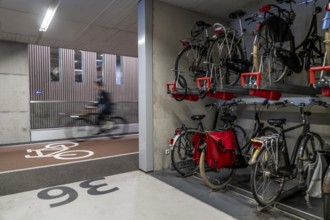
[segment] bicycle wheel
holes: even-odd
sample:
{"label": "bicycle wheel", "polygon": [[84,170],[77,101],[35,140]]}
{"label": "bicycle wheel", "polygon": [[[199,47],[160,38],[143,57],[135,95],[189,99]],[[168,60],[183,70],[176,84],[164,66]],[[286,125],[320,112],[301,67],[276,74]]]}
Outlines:
{"label": "bicycle wheel", "polygon": [[[275,155],[270,151],[263,147],[260,152],[252,169],[251,176],[251,190],[255,199],[257,203],[263,206],[266,206],[276,201],[280,194],[283,188],[285,179],[282,175],[275,174]],[[282,158],[284,157],[279,157]]]}
{"label": "bicycle wheel", "polygon": [[240,74],[247,69],[243,54],[242,49],[240,45],[236,39],[231,35],[221,35],[216,39],[210,47],[208,53],[207,59],[209,64],[209,68],[208,71],[213,74],[217,77],[217,81],[222,84],[229,85],[234,85],[238,82],[240,78]]}
{"label": "bicycle wheel", "polygon": [[218,190],[224,188],[231,180],[236,170],[232,168],[228,168],[212,169],[209,167],[205,159],[206,151],[208,149],[204,149],[201,154],[199,164],[200,174],[203,181],[208,187],[214,190]]}
{"label": "bicycle wheel", "polygon": [[[180,89],[180,88],[185,89],[193,89],[197,87],[196,84],[196,79],[200,77],[204,77],[207,73],[207,66],[204,62],[206,61],[206,49],[201,48],[198,46],[194,45],[192,46],[188,46],[183,49],[179,54],[177,57],[175,64],[175,78],[177,82],[177,88]],[[185,83],[178,77],[181,76],[185,79]]]}
{"label": "bicycle wheel", "polygon": [[323,143],[324,143],[322,139],[319,134],[313,133],[309,133],[302,141],[302,147],[300,147],[296,160],[297,166],[297,170],[296,170],[305,180],[307,177],[307,169],[308,165],[315,162],[318,150],[322,150],[323,148]]}
{"label": "bicycle wheel", "polygon": [[176,101],[183,101],[185,98],[187,94],[188,89],[187,88],[187,83],[185,79],[182,75],[178,75],[178,79],[176,81],[176,85],[181,85],[181,86],[183,90],[181,96],[177,97],[177,96],[174,97]]}
{"label": "bicycle wheel", "polygon": [[192,142],[195,132],[189,132],[188,130],[188,132],[181,134],[174,144],[173,142],[173,147],[171,151],[171,162],[174,169],[182,176],[188,176],[193,174],[193,173],[198,167],[192,157],[194,152],[194,148]]}
{"label": "bicycle wheel", "polygon": [[246,132],[242,127],[238,125],[234,125],[235,134],[237,138],[239,146],[241,149],[242,150],[245,145],[246,147],[247,139],[248,141],[247,137]]}
{"label": "bicycle wheel", "polygon": [[78,141],[81,141],[89,137],[93,136],[97,133],[98,129],[98,127],[85,119],[81,119],[77,118],[79,119],[74,119],[70,121],[66,124],[65,133],[66,137],[69,139],[74,139]]}
{"label": "bicycle wheel", "polygon": [[324,193],[324,203],[323,210],[324,216],[324,220],[330,220],[330,208],[329,210],[330,204],[330,194],[328,193]]}
{"label": "bicycle wheel", "polygon": [[253,49],[253,63],[255,70],[261,72],[263,79],[269,82],[280,82],[289,71],[289,69],[282,61],[277,55],[280,51],[291,51],[293,46],[291,41],[279,42],[275,39],[275,35],[269,27],[265,24],[259,31],[254,42]]}
{"label": "bicycle wheel", "polygon": [[123,137],[128,131],[128,124],[126,120],[126,119],[123,118],[118,116],[111,116],[107,121],[106,119],[105,130],[107,131],[106,133],[110,138],[114,139],[118,139]]}

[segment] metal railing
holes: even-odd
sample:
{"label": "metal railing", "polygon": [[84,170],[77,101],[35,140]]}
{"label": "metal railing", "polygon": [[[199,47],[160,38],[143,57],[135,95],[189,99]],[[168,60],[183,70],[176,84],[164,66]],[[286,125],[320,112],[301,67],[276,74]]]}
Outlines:
{"label": "metal railing", "polygon": [[[30,101],[31,119],[30,117],[31,125],[31,129],[37,129],[56,128],[65,127],[70,119],[70,115],[79,113],[84,110],[85,105],[90,104],[90,101],[79,101],[75,102],[69,101]],[[130,123],[138,123],[138,102],[119,102],[112,106],[112,114],[123,117]]]}

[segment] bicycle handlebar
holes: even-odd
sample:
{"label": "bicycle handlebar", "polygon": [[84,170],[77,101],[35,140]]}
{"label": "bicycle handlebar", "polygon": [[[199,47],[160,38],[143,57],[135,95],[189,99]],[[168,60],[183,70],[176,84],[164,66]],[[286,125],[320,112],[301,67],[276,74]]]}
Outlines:
{"label": "bicycle handlebar", "polygon": [[285,3],[289,3],[287,4],[292,3],[296,3],[296,1],[294,0],[275,0],[280,4]]}
{"label": "bicycle handlebar", "polygon": [[262,16],[258,13],[256,13],[251,16],[244,19],[244,21],[249,21],[254,22],[262,18]]}

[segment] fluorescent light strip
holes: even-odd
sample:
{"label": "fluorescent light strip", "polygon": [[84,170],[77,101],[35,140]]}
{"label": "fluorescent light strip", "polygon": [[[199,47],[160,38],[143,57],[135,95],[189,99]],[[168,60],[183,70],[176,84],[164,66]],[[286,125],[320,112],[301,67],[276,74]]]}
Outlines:
{"label": "fluorescent light strip", "polygon": [[47,12],[40,27],[39,31],[41,31],[45,32],[47,29],[49,25],[52,20],[57,8],[57,4],[56,7],[52,7],[48,8]]}

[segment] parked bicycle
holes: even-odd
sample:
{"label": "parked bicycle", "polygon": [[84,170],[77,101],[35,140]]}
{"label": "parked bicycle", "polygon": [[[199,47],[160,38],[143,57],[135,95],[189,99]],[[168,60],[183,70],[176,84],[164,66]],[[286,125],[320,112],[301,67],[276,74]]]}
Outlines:
{"label": "parked bicycle", "polygon": [[[238,10],[233,12],[229,14],[229,19],[237,19],[239,22],[239,30],[237,31],[231,28],[226,27],[219,23],[214,24],[214,28],[216,37],[210,46],[207,57],[208,67],[208,77],[212,76],[211,79],[211,83],[218,85],[235,85],[239,81],[241,72],[248,72],[252,64],[248,56],[245,43],[245,38],[247,35],[244,30],[242,24],[242,19],[246,14],[243,10]],[[252,19],[249,17],[244,20],[249,21]]]}
{"label": "parked bicycle", "polygon": [[270,82],[280,82],[284,77],[292,72],[299,73],[304,69],[308,71],[311,66],[318,66],[322,65],[324,55],[323,38],[317,34],[318,25],[317,24],[317,15],[322,11],[321,7],[316,6],[317,0],[305,0],[298,4],[304,4],[313,3],[313,11],[312,20],[308,31],[303,41],[297,46],[295,44],[295,38],[290,28],[295,19],[295,13],[292,7],[294,0],[277,0],[278,3],[289,3],[289,10],[285,9],[273,4],[263,6],[260,10],[264,15],[265,20],[261,24],[254,42],[253,53],[253,62],[255,70],[261,72],[264,79]]}
{"label": "parked bicycle", "polygon": [[88,107],[80,113],[76,114],[70,116],[71,120],[66,124],[66,134],[67,138],[79,139],[82,140],[86,138],[93,137],[101,135],[103,136],[107,136],[113,139],[121,138],[126,134],[128,130],[128,126],[127,121],[123,117],[112,115],[107,115],[100,125],[96,123],[97,117],[100,113],[97,113],[95,108]]}
{"label": "parked bicycle", "polygon": [[[209,187],[214,190],[218,190],[226,186],[231,180],[234,175],[237,168],[245,168],[248,166],[247,161],[250,157],[250,151],[253,142],[249,141],[243,145],[238,138],[238,134],[235,128],[232,123],[236,118],[236,116],[230,115],[225,115],[224,118],[220,117],[220,118],[230,122],[226,128],[222,129],[223,132],[227,132],[233,141],[236,146],[235,155],[235,164],[231,166],[217,167],[211,166],[208,161],[208,158],[210,154],[208,151],[208,145],[207,138],[205,138],[202,146],[199,145],[199,149],[202,151],[199,163],[200,173],[204,183]],[[273,128],[269,127],[265,127],[263,123],[260,121],[261,111],[268,106],[268,102],[267,100],[259,106],[255,105],[255,122],[252,137],[254,137],[272,134],[278,132]],[[228,137],[224,137],[224,139],[220,142],[225,142]],[[233,146],[233,143],[229,144]]]}
{"label": "parked bicycle", "polygon": [[[180,175],[184,176],[188,176],[193,174],[193,172],[197,170],[199,161],[199,154],[197,155],[195,146],[199,146],[199,142],[201,141],[201,134],[205,132],[205,130],[202,121],[206,115],[193,115],[191,118],[192,120],[197,121],[197,127],[193,128],[188,128],[184,125],[180,128],[175,130],[174,137],[170,139],[171,161],[173,167]],[[221,128],[233,127],[236,131],[236,133],[240,142],[245,143],[247,139],[246,134],[243,128],[238,125],[234,124],[235,118],[228,113],[229,109],[236,103],[234,102],[229,104],[226,102],[222,104],[209,104],[204,107],[216,108],[215,115],[213,122],[214,122],[211,130],[217,130]]]}
{"label": "parked bicycle", "polygon": [[175,79],[176,87],[184,89],[185,93],[181,98],[176,98],[177,101],[182,101],[185,97],[187,93],[188,89],[195,88],[196,86],[196,78],[200,77],[205,75],[207,71],[207,65],[204,63],[206,60],[208,48],[212,41],[212,39],[209,35],[208,29],[213,26],[203,21],[197,21],[193,27],[191,31],[191,38],[181,40],[181,42],[184,47],[182,51],[178,55],[175,62],[175,66],[174,70],[175,74]]}
{"label": "parked bicycle", "polygon": [[[300,181],[304,181],[306,177],[306,169],[304,169],[305,165],[315,161],[316,155],[316,151],[323,148],[324,142],[320,135],[311,131],[309,120],[309,116],[311,116],[310,110],[313,106],[317,105],[325,107],[327,106],[325,102],[312,100],[312,102],[307,105],[302,103],[297,106],[299,106],[302,123],[292,127],[284,128],[287,119],[269,119],[268,123],[273,126],[279,128],[280,131],[278,135],[266,136],[252,139],[254,150],[253,156],[248,163],[254,166],[251,175],[251,189],[254,197],[258,204],[262,206],[267,206],[275,202],[281,194],[285,181],[295,179],[300,173]],[[296,141],[293,151],[290,158],[286,137],[286,133],[297,129],[302,127],[302,130]],[[288,102],[282,102],[281,105],[286,106]]]}

